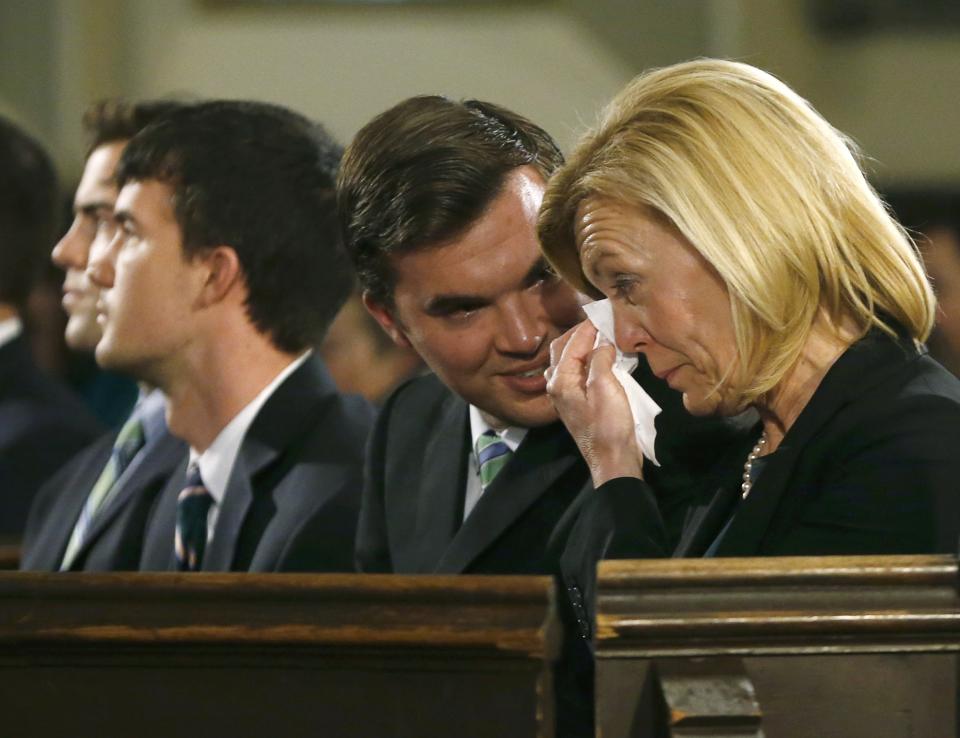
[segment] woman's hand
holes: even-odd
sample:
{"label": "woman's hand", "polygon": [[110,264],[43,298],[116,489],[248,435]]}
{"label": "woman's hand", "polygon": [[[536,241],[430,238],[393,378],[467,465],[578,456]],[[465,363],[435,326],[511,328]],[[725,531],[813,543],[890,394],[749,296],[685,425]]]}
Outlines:
{"label": "woman's hand", "polygon": [[561,418],[577,444],[590,470],[595,488],[612,478],[628,476],[642,478],[642,456],[636,444],[633,421],[625,392],[612,372],[616,354],[614,346],[608,344],[592,349],[598,332],[590,321],[585,321],[551,343],[551,366],[546,370],[547,390]]}

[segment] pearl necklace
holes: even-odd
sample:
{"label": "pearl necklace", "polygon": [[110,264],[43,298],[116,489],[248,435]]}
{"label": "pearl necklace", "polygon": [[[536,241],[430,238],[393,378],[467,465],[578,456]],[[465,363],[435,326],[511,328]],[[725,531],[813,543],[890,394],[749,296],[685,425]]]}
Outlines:
{"label": "pearl necklace", "polygon": [[743,468],[743,474],[741,488],[741,493],[742,499],[746,499],[752,488],[752,481],[751,474],[753,462],[757,459],[767,442],[767,435],[765,429],[756,444],[748,455]]}

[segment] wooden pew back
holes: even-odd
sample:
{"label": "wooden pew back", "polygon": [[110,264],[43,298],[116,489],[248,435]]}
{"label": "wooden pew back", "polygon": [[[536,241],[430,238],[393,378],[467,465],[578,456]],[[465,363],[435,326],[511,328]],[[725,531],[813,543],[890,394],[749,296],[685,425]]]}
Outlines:
{"label": "wooden pew back", "polygon": [[607,738],[720,735],[777,738],[895,738],[957,735],[957,654],[960,649],[960,605],[957,560],[946,556],[907,557],[821,557],[603,562],[599,574],[596,650],[598,733]]}
{"label": "wooden pew back", "polygon": [[350,738],[553,736],[550,667],[560,643],[549,578],[493,577],[415,577],[359,575],[139,574],[66,574],[0,573],[0,735],[39,738],[70,735],[131,736],[331,736]]}

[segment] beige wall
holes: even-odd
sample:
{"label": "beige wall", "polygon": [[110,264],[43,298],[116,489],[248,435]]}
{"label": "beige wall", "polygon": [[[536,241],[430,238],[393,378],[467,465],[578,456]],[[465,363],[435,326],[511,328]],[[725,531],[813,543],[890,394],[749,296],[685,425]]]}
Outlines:
{"label": "beige wall", "polygon": [[960,186],[960,33],[922,39],[886,37],[862,44],[854,44],[831,55],[833,72],[823,82],[824,109],[830,112],[832,121],[842,129],[850,130],[867,153],[877,161],[874,166],[879,179],[921,182],[952,181]]}
{"label": "beige wall", "polygon": [[591,119],[597,108],[629,78],[629,70],[592,35],[581,30],[575,19],[552,3],[493,8],[487,11],[383,8],[350,11],[309,8],[262,11],[211,10],[188,0],[131,0],[128,11],[131,34],[129,84],[141,96],[189,90],[203,96],[253,97],[287,104],[325,121],[335,134],[346,141],[369,118],[402,98],[419,93],[441,93],[456,97],[477,97],[495,100],[544,123],[564,143],[571,142],[582,119]]}
{"label": "beige wall", "polygon": [[136,97],[183,93],[205,96],[251,97],[284,103],[325,121],[344,142],[371,116],[407,95],[430,92],[487,98],[517,109],[548,128],[567,148],[606,100],[643,67],[709,54],[739,58],[772,70],[809,98],[835,125],[852,135],[875,161],[872,165],[878,181],[960,182],[960,33],[887,35],[852,41],[824,40],[806,26],[803,0],[550,0],[499,4],[488,9],[411,7],[226,9],[193,0],[1,0],[0,11],[0,108],[15,109],[51,144],[69,174],[76,172],[82,152],[77,122],[85,104],[96,97],[121,93]]}
{"label": "beige wall", "polygon": [[875,179],[882,183],[929,183],[952,182],[960,186],[960,31],[945,29],[937,33],[884,33],[858,39],[841,40],[818,38],[804,23],[803,0],[736,0],[743,14],[742,33],[730,54],[772,70],[805,95],[832,124],[852,136],[871,160],[868,165]]}

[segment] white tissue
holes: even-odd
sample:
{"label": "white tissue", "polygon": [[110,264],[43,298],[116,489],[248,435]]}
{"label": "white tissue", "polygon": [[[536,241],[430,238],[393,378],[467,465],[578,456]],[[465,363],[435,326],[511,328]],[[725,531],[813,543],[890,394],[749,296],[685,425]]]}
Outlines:
{"label": "white tissue", "polygon": [[616,357],[613,367],[614,375],[625,391],[635,427],[635,436],[638,445],[645,458],[660,467],[655,451],[656,430],[654,420],[662,410],[630,374],[638,363],[637,354],[625,354],[616,347],[612,306],[607,298],[583,306],[584,311],[589,319],[597,329],[598,333],[594,348],[609,343],[615,347]]}

